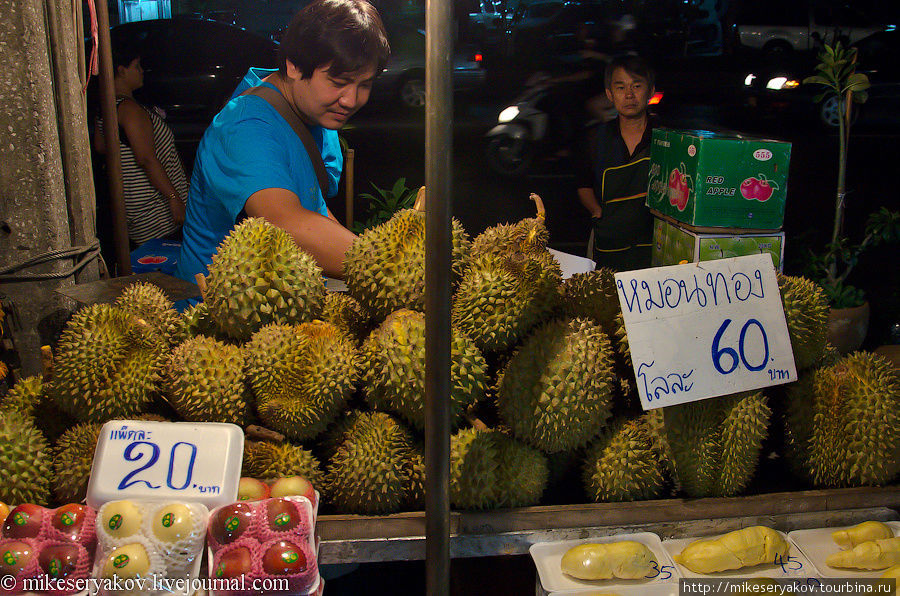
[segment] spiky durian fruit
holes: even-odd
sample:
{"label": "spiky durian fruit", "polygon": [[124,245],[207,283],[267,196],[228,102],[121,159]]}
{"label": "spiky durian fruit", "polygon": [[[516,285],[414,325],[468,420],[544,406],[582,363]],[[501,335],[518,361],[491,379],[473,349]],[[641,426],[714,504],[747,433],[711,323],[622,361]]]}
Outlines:
{"label": "spiky durian fruit", "polygon": [[327,292],[321,319],[331,323],[346,333],[357,342],[361,341],[368,334],[370,322],[368,315],[360,303],[348,294],[344,292]]}
{"label": "spiky durian fruit", "polygon": [[628,367],[633,367],[625,324],[623,315],[620,311],[615,317],[613,327],[612,336],[616,351]]}
{"label": "spiky durian fruit", "polygon": [[409,501],[415,488],[417,458],[410,434],[395,419],[384,413],[359,413],[344,434],[344,439],[329,463],[326,478],[326,490],[333,505],[341,512],[365,514],[383,514],[396,511]]}
{"label": "spiky durian fruit", "polygon": [[561,306],[565,315],[571,317],[589,318],[602,327],[610,334],[616,329],[616,316],[621,313],[614,276],[615,272],[612,268],[602,267],[593,271],[585,273],[577,273],[563,281],[561,288]]}
{"label": "spiky durian fruit", "polygon": [[[355,239],[347,251],[344,263],[344,273],[349,295],[358,300],[375,321],[382,321],[391,313],[402,308],[424,311],[425,257],[425,228],[424,195],[421,191],[414,208],[399,211],[388,221],[366,231]],[[459,222],[454,219],[452,223],[452,267],[454,279],[459,279],[468,256],[471,241]]]}
{"label": "spiky durian fruit", "polygon": [[202,302],[191,306],[184,310],[180,323],[180,328],[176,335],[182,341],[201,335],[218,339],[222,341],[234,341],[219,329],[209,313],[208,303]]}
{"label": "spiky durian fruit", "polygon": [[29,417],[33,417],[35,409],[42,398],[43,394],[43,379],[39,376],[32,376],[22,379],[12,386],[4,397],[0,401],[0,411],[15,411],[23,414]]}
{"label": "spiky durian fruit", "polygon": [[63,331],[58,344],[50,393],[62,409],[82,421],[103,422],[110,419],[134,417],[145,409],[157,388],[164,357],[166,343],[150,325],[141,319],[129,315],[117,307],[106,304],[93,304],[75,313]]}
{"label": "spiky durian fruit", "polygon": [[609,340],[601,328],[586,319],[554,320],[543,325],[528,338],[512,358],[498,381],[498,403],[500,415],[516,437],[546,452],[570,450],[585,444],[600,432],[610,415],[614,384],[612,350]]}
{"label": "spiky durian fruit", "polygon": [[449,477],[450,500],[453,507],[464,509],[482,509],[495,507],[498,501],[498,468],[500,464],[495,432],[488,429],[469,428],[460,430],[451,437]]}
{"label": "spiky durian fruit", "polygon": [[338,416],[353,393],[358,376],[358,353],[354,343],[348,335],[330,323],[319,320],[295,326],[281,325],[269,325],[258,331],[246,345],[248,377],[257,400],[257,411],[261,420],[268,426],[293,439],[302,440],[315,438]]}
{"label": "spiky durian fruit", "polygon": [[762,442],[766,436],[771,412],[765,396],[759,392],[744,392],[663,408],[663,425],[653,427],[665,435],[657,440],[663,444],[672,460],[671,465],[680,486],[691,497],[732,496],[744,489],[751,479],[757,467]]}
{"label": "spiky durian fruit", "polygon": [[796,365],[798,369],[806,368],[816,363],[825,353],[829,307],[827,298],[821,287],[806,278],[789,276],[778,274],[778,280],[785,316]]}
{"label": "spiky durian fruit", "polygon": [[532,328],[546,318],[557,303],[559,287],[562,281],[561,269],[557,260],[546,250],[541,251],[519,252],[497,256],[474,255],[454,296],[452,308],[452,319],[455,326],[470,336],[479,348],[487,352],[495,352],[504,350],[523,338]]}
{"label": "spiky durian fruit", "polygon": [[197,336],[182,343],[175,348],[169,358],[163,383],[168,401],[179,415],[190,421],[207,422],[223,422],[242,425],[246,422],[249,410],[248,393],[245,381],[243,352],[239,347],[225,344],[209,337]]}
{"label": "spiky durian fruit", "polygon": [[256,331],[269,323],[296,324],[319,318],[324,303],[325,288],[321,269],[312,256],[298,247],[288,232],[269,223],[261,218],[249,218],[238,224],[222,242],[213,256],[204,297],[210,313],[217,326],[230,336],[245,341]]}
{"label": "spiky durian fruit", "polygon": [[620,419],[614,422],[589,449],[584,463],[583,477],[587,493],[591,499],[598,502],[643,500],[657,497],[662,491],[664,480],[658,451],[654,447],[646,415],[635,419]]}
{"label": "spiky durian fruit", "polygon": [[796,458],[795,466],[804,471],[815,485],[825,487],[880,485],[891,481],[900,470],[900,373],[883,357],[868,352],[856,352],[841,359],[835,364],[815,370],[808,379],[791,385],[788,390],[789,410],[787,423],[794,447],[788,452]]}
{"label": "spiky durian fruit", "polygon": [[547,457],[539,451],[499,432],[494,430],[497,452],[498,465],[496,473],[497,479],[496,489],[497,506],[502,507],[517,507],[535,505],[540,501],[547,484],[549,476],[549,466]]}
{"label": "spiky durian fruit", "polygon": [[413,446],[412,463],[410,477],[410,485],[407,494],[407,500],[404,507],[412,509],[424,509],[425,505],[425,475],[424,452],[424,446],[418,444]]}
{"label": "spiky durian fruit", "polygon": [[82,423],[70,428],[57,441],[53,448],[53,467],[55,475],[53,486],[54,493],[59,501],[65,503],[81,501],[85,498],[95,451],[102,425],[98,423]]}
{"label": "spiky durian fruit", "polygon": [[305,477],[315,486],[319,485],[323,476],[319,462],[312,453],[301,446],[286,442],[278,443],[263,441],[246,441],[244,445],[243,461],[241,475],[261,479],[272,479],[297,475]]}
{"label": "spiky durian fruit", "polygon": [[[392,313],[369,337],[363,345],[364,375],[364,388],[367,398],[375,407],[395,412],[417,429],[423,430],[425,425],[424,405],[425,377],[425,316],[419,312],[403,309]],[[483,398],[487,379],[487,364],[474,342],[464,334],[454,329],[451,333],[451,367],[450,416],[451,424],[458,424],[466,408]]]}
{"label": "spiky durian fruit", "polygon": [[549,238],[549,234],[545,224],[545,209],[539,196],[533,193],[528,197],[536,203],[537,215],[533,218],[525,218],[514,224],[500,224],[488,228],[474,239],[472,246],[472,254],[477,254],[483,256],[499,256],[513,252],[528,252],[534,250],[540,251],[546,248]]}
{"label": "spiky durian fruit", "polygon": [[28,503],[47,505],[50,497],[50,487],[53,476],[51,451],[43,435],[34,426],[30,418],[20,412],[6,411],[0,413],[0,458],[3,462],[0,472],[0,501],[13,504]]}
{"label": "spiky durian fruit", "polygon": [[183,327],[181,315],[175,310],[172,302],[160,288],[151,283],[139,282],[128,285],[115,301],[114,304],[128,314],[142,319],[160,334],[166,343],[170,345],[177,343],[183,339],[180,333]]}

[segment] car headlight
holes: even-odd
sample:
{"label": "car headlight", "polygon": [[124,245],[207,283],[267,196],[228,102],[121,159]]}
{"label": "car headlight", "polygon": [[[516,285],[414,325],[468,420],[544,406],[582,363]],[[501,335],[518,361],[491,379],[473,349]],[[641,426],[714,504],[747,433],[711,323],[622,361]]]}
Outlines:
{"label": "car headlight", "polygon": [[498,123],[505,123],[510,121],[514,119],[518,116],[519,112],[519,107],[514,105],[508,107],[501,111],[498,117]]}
{"label": "car headlight", "polygon": [[756,75],[751,73],[752,74],[748,74],[744,80],[744,85],[747,86],[751,86],[753,82],[756,78]]}
{"label": "car headlight", "polygon": [[794,79],[789,79],[786,77],[774,77],[768,81],[766,88],[773,90],[781,90],[792,89],[798,87],[800,83]]}

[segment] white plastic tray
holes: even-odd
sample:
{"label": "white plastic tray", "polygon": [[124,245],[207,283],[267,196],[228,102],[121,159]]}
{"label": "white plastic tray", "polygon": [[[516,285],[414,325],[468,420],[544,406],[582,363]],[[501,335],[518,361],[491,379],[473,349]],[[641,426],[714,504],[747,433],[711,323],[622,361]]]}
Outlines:
{"label": "white plastic tray", "polygon": [[[678,583],[660,583],[640,586],[626,587],[616,587],[614,593],[619,596],[679,596],[679,587]],[[552,592],[549,596],[591,596],[599,594],[606,593],[606,589],[590,588],[589,589],[569,590]]]}
{"label": "white plastic tray", "polygon": [[[788,534],[789,538],[797,545],[822,577],[835,578],[879,578],[885,570],[877,570],[873,571],[846,569],[838,569],[830,567],[825,563],[828,556],[842,549],[835,543],[831,537],[832,532],[841,529],[845,529],[853,526],[837,526],[839,527],[795,530]],[[885,522],[892,530],[895,537],[900,535],[900,522],[896,521]]]}
{"label": "white plastic tray", "polygon": [[[678,563],[674,563],[682,577],[689,578],[741,578],[762,577],[776,579],[781,579],[799,577],[808,577],[815,574],[815,568],[800,549],[789,540],[789,536],[780,531],[778,532],[788,543],[790,548],[783,565],[765,564],[733,570],[719,572],[708,574],[697,573]],[[691,543],[698,540],[716,538],[722,534],[717,535],[677,539],[663,541],[662,545],[666,552],[672,559]]]}
{"label": "white plastic tray", "polygon": [[[548,592],[582,589],[589,589],[607,591],[633,586],[642,589],[653,584],[673,583],[677,586],[679,577],[673,563],[662,547],[660,539],[656,534],[648,532],[629,534],[622,534],[578,540],[573,540],[533,544],[529,550],[538,571],[542,587]],[[609,543],[623,541],[637,541],[648,547],[654,555],[659,568],[662,572],[653,579],[633,580],[625,580],[617,578],[606,580],[580,580],[564,574],[561,569],[561,559],[569,549],[580,544],[591,543]],[[645,591],[640,591],[641,595],[650,593]]]}

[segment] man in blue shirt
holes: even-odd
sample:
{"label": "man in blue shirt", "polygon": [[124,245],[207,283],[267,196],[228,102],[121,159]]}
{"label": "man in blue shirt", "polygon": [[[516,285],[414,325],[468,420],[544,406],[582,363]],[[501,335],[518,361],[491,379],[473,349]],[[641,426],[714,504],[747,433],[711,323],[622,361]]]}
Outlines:
{"label": "man in blue shirt", "polygon": [[197,152],[188,199],[182,248],[176,272],[177,277],[193,282],[197,273],[205,274],[219,243],[243,217],[262,217],[291,234],[298,246],[313,256],[329,277],[341,277],[344,254],[355,236],[328,211],[309,153],[288,122],[262,97],[241,94],[249,88],[262,85],[275,89],[309,130],[325,164],[329,196],[335,195],[343,166],[337,130],[367,102],[375,78],[384,68],[390,49],[378,11],[364,0],[315,0],[295,15],[279,47],[279,70],[250,69],[227,105],[221,110],[203,136]]}

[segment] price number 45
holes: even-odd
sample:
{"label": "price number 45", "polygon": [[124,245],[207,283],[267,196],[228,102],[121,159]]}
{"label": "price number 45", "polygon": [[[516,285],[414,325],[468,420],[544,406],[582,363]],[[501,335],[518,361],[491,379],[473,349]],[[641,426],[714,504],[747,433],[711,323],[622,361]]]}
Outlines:
{"label": "price number 45", "polygon": [[[714,336],[711,351],[712,362],[716,370],[721,374],[726,375],[735,371],[741,362],[747,370],[755,372],[765,368],[769,360],[769,346],[766,332],[762,324],[756,318],[751,318],[743,326],[740,332],[737,351],[732,347],[721,347],[720,342],[725,331],[733,321],[726,318]],[[759,364],[749,364],[745,351],[745,343],[748,331],[752,326],[758,328],[764,351],[764,356]]]}

